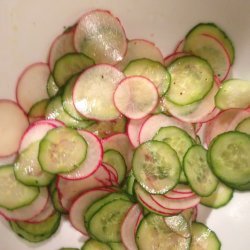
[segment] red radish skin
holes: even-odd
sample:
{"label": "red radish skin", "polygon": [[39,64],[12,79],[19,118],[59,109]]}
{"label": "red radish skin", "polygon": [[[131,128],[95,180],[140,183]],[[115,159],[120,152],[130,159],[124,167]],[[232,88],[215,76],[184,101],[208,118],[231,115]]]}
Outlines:
{"label": "red radish skin", "polygon": [[172,63],[175,59],[185,56],[190,55],[189,53],[183,52],[175,52],[169,55],[164,58],[164,64],[166,67]]}
{"label": "red radish skin", "polygon": [[[143,119],[148,115],[157,107],[158,101],[158,91],[154,83],[145,77],[141,76],[130,76],[123,79],[117,86],[114,92],[113,99],[115,105],[118,110],[125,116],[130,119]],[[143,111],[139,101],[141,97],[144,98],[147,97],[147,101],[150,105],[147,107],[143,106]],[[138,89],[135,88],[139,86],[139,84],[141,89],[143,89],[144,93],[139,93]],[[140,96],[136,96],[136,94],[140,94]]]}
{"label": "red radish skin", "polygon": [[82,219],[89,206],[95,201],[109,194],[114,191],[114,190],[106,188],[95,188],[97,189],[92,189],[83,193],[75,200],[70,208],[69,215],[69,219],[73,227],[84,235],[88,237],[88,233]]}
{"label": "red radish skin", "polygon": [[164,197],[169,198],[167,199],[172,199],[176,200],[180,199],[189,198],[196,196],[196,194],[194,193],[180,193],[169,191],[171,192],[169,192],[165,194],[164,193]]}
{"label": "red radish skin", "polygon": [[53,70],[55,63],[59,58],[68,53],[74,52],[76,51],[74,47],[74,30],[73,30],[66,33],[61,34],[55,38],[50,48],[48,61],[50,70],[53,71]]}
{"label": "red radish skin", "polygon": [[[116,25],[121,33],[123,37],[122,42],[121,40],[119,44],[123,44],[122,48],[115,48],[115,45],[110,46],[110,45],[106,43],[108,41],[102,40],[101,43],[103,44],[107,47],[111,47],[108,49],[110,50],[109,55],[110,53],[109,58],[105,58],[107,55],[104,56],[104,59],[100,60],[96,60],[96,58],[93,58],[96,64],[97,63],[104,63],[115,64],[123,59],[125,54],[126,54],[128,45],[127,44],[127,40],[125,31],[119,19],[113,15],[110,11],[106,10],[97,9],[86,13],[80,18],[74,32],[74,46],[76,50],[77,51],[83,53],[92,58],[92,56],[85,53],[81,50],[81,46],[78,42],[79,38],[79,33],[83,30],[85,30],[80,26],[85,22],[90,23],[90,21],[85,21],[86,18],[87,20],[89,16],[92,16],[92,19],[94,14],[97,14],[102,15],[100,14],[106,15],[112,18],[116,23]],[[93,30],[93,23],[86,29],[89,29]],[[106,51],[106,55],[107,54],[107,50],[105,47]]]}
{"label": "red radish skin", "polygon": [[79,134],[83,136],[83,137],[86,141],[88,145],[88,148],[86,157],[83,163],[75,170],[67,174],[61,174],[60,176],[63,178],[71,180],[82,179],[86,178],[94,173],[97,169],[100,164],[101,164],[103,156],[103,148],[101,142],[97,136],[90,132],[82,130],[78,130]]}
{"label": "red radish skin", "polygon": [[102,143],[104,151],[111,149],[117,150],[123,156],[125,161],[126,161],[127,169],[130,170],[131,168],[132,159],[133,153],[132,145],[131,145],[127,135],[124,133],[118,133],[114,135],[113,135],[102,140]]}
{"label": "red radish skin", "polygon": [[12,156],[16,154],[18,150],[20,141],[24,132],[28,128],[29,124],[27,116],[25,114],[18,104],[11,100],[7,100],[3,99],[1,100],[0,101],[0,115],[1,119],[0,128],[1,133],[0,148],[0,159],[7,158]]}
{"label": "red radish skin", "polygon": [[150,116],[147,116],[142,119],[136,120],[130,119],[127,124],[127,128],[126,129],[128,137],[133,147],[138,147],[140,145],[139,140],[139,133],[143,124]]}
{"label": "red radish skin", "polygon": [[54,119],[47,119],[46,121],[51,124],[57,126],[55,127],[65,126],[65,124],[61,121]]}
{"label": "red radish skin", "polygon": [[122,242],[126,248],[128,250],[138,250],[135,239],[135,235],[134,231],[136,227],[138,220],[142,212],[140,207],[138,204],[134,204],[128,211],[127,214],[126,214],[121,226],[121,236]]}
{"label": "red radish skin", "polygon": [[57,183],[56,184],[59,196],[59,200],[60,200],[63,208],[67,211],[68,211],[74,199],[78,196],[83,192],[85,192],[88,190],[95,188],[103,187],[113,185],[108,181],[110,180],[109,173],[101,164],[94,173],[88,177],[83,179],[75,180],[68,180],[63,178],[59,176],[57,179]]}
{"label": "red radish skin", "polygon": [[54,206],[50,197],[49,197],[46,205],[42,211],[36,216],[32,218],[33,219],[27,221],[28,223],[37,224],[35,223],[40,223],[49,218],[55,211]]}
{"label": "red radish skin", "polygon": [[204,123],[199,122],[197,123],[195,123],[195,133],[198,134],[198,133],[202,127],[202,124]]}
{"label": "red radish skin", "polygon": [[182,210],[194,207],[198,205],[200,201],[200,197],[199,197],[196,195],[191,197],[180,199],[169,199],[162,195],[151,195],[152,199],[160,206],[167,209],[177,209]]}
{"label": "red radish skin", "polygon": [[130,61],[135,60],[141,58],[146,58],[150,59],[154,61],[159,61],[162,65],[164,61],[163,56],[160,50],[153,42],[143,39],[133,39],[128,41],[128,46],[127,51],[122,61],[117,63],[116,66],[119,70],[124,70]]}
{"label": "red radish skin", "polygon": [[174,50],[174,52],[183,52],[183,49],[185,40],[183,39],[184,40],[180,40],[176,46]]}
{"label": "red radish skin", "polygon": [[49,197],[49,193],[47,189],[48,188],[40,188],[40,193],[36,199],[30,204],[21,208],[20,208],[13,210],[9,210],[0,207],[0,215],[2,215],[6,220],[11,221],[25,221],[33,219],[36,216],[41,213],[41,212],[45,207],[47,203],[47,201]]}
{"label": "red radish skin", "polygon": [[102,163],[102,166],[106,168],[107,170],[108,172],[109,170],[110,176],[110,180],[113,185],[119,185],[118,180],[118,175],[116,169],[115,170],[112,166],[108,165],[110,164]]}
{"label": "red radish skin", "polygon": [[38,62],[40,63],[35,63],[27,67],[23,72],[18,79],[16,87],[16,98],[17,102],[27,114],[28,110],[29,111],[33,104],[44,99],[48,99],[47,86],[47,81],[49,77],[50,73],[50,71],[49,67],[46,63]]}
{"label": "red radish skin", "polygon": [[138,217],[137,216],[137,220],[134,228],[134,234],[136,234],[138,227],[140,223],[143,218],[143,212],[141,211]]}
{"label": "red radish skin", "polygon": [[171,191],[173,192],[183,194],[188,194],[193,193],[190,187],[184,184],[179,184],[172,190]]}
{"label": "red radish skin", "polygon": [[34,123],[30,126],[28,128],[24,133],[20,141],[20,143],[18,151],[19,153],[21,152],[29,146],[33,142],[41,140],[46,134],[46,133],[52,129],[56,128],[56,126],[47,122],[46,120],[42,120]]}

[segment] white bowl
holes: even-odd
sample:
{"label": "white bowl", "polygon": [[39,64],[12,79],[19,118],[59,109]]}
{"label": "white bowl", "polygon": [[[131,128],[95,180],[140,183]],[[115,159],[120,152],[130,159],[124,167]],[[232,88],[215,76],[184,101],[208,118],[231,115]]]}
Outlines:
{"label": "white bowl", "polygon": [[[179,40],[183,38],[187,31],[199,22],[215,22],[225,30],[235,44],[236,58],[232,73],[234,77],[250,80],[250,1],[242,0],[233,1],[223,0],[190,0],[186,1],[180,0],[125,0],[62,0],[58,1],[46,0],[0,0],[0,98],[15,98],[15,84],[20,73],[26,66],[34,62],[42,61],[46,62],[50,44],[57,35],[62,32],[64,27],[72,24],[86,11],[97,8],[111,10],[113,14],[119,17],[125,29],[128,38],[144,38],[153,41],[161,50],[164,55],[170,54]],[[250,193],[241,193],[235,192],[233,199],[226,207],[216,210],[200,207],[198,220],[206,223],[210,228],[216,232],[222,243],[222,249],[229,250],[245,250],[250,249],[249,245],[250,241],[249,235],[250,229]],[[64,222],[56,234],[50,240],[37,244],[27,243],[10,231],[8,224],[1,217],[0,230],[1,239],[0,244],[0,250],[12,250],[16,249],[27,250],[31,249],[42,250],[46,249],[56,250],[62,247],[80,247],[83,243],[83,237],[73,229],[68,222]]]}

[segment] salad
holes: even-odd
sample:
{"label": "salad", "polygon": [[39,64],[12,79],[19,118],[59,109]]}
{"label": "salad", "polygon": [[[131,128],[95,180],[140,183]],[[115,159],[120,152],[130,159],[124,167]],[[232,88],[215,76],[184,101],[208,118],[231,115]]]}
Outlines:
{"label": "salad", "polygon": [[0,125],[0,131],[4,131],[0,144],[0,158],[13,157],[13,163],[0,167],[0,214],[8,221],[12,231],[25,240],[31,242],[47,241],[57,230],[63,217],[68,219],[73,227],[88,238],[81,249],[201,249],[221,249],[221,242],[215,232],[196,220],[199,204],[216,209],[229,204],[235,190],[240,191],[250,190],[250,94],[250,81],[229,78],[235,55],[233,44],[222,28],[213,23],[199,23],[188,32],[172,53],[164,57],[155,44],[143,39],[128,40],[121,22],[110,11],[97,9],[86,13],[76,22],[56,38],[49,49],[48,63],[35,63],[27,67],[19,77],[16,88],[16,101],[0,100],[0,114],[3,121]]}

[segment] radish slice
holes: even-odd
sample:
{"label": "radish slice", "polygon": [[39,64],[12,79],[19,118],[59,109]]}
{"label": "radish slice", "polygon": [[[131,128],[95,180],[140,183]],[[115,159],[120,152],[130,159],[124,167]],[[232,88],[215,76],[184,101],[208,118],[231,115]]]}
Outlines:
{"label": "radish slice", "polygon": [[141,119],[147,116],[156,106],[158,102],[158,92],[153,82],[146,78],[141,76],[132,76],[126,78],[122,80],[115,91],[114,95],[114,99],[115,105],[120,112],[127,117],[131,119]]}
{"label": "radish slice", "polygon": [[172,191],[173,192],[183,194],[188,194],[193,193],[190,187],[186,185],[182,184],[178,184]]}
{"label": "radish slice", "polygon": [[53,42],[50,49],[49,54],[49,67],[52,72],[56,61],[64,55],[68,53],[75,52],[74,43],[74,30],[72,30],[72,31],[64,33],[58,36]]}
{"label": "radish slice", "polygon": [[41,140],[46,134],[49,131],[54,128],[56,128],[56,126],[47,122],[46,120],[42,120],[34,123],[26,130],[21,139],[19,149],[19,153],[21,152],[34,142]]}
{"label": "radish slice", "polygon": [[142,219],[143,219],[143,213],[142,210],[137,218],[136,223],[136,224],[134,228],[134,234],[136,234],[136,232]]}
{"label": "radish slice", "polygon": [[125,159],[128,170],[130,170],[132,161],[133,151],[129,140],[127,135],[122,133],[119,133],[106,138],[102,141],[104,151],[106,151],[110,149],[113,149],[119,152],[124,158]]}
{"label": "radish slice", "polygon": [[25,221],[30,220],[36,216],[41,213],[41,212],[45,207],[47,203],[48,197],[49,199],[49,194],[47,188],[40,188],[40,193],[36,199],[29,205],[24,207],[13,210],[8,210],[0,207],[0,214],[4,216],[7,220],[20,221]]}
{"label": "radish slice", "polygon": [[83,221],[83,217],[89,206],[95,201],[109,194],[114,191],[112,189],[104,188],[98,188],[87,191],[81,195],[75,200],[70,209],[69,216],[70,221],[73,227],[77,230],[83,234],[87,236],[88,234],[85,225]]}
{"label": "radish slice", "polygon": [[138,221],[137,221],[139,216],[141,215],[141,209],[139,205],[138,204],[134,204],[128,211],[122,223],[121,228],[121,238],[123,243],[127,250],[136,250],[138,249],[136,244],[134,230]]}
{"label": "radish slice", "polygon": [[189,53],[183,52],[175,52],[169,55],[164,58],[164,64],[166,67],[172,63],[175,59],[188,55],[190,55]]}
{"label": "radish slice", "polygon": [[107,170],[108,172],[109,170],[110,176],[110,180],[113,186],[114,184],[114,186],[117,185],[115,186],[119,185],[118,182],[118,175],[116,170],[111,166],[107,164],[103,163],[102,162],[102,166],[106,168]]}
{"label": "radish slice", "polygon": [[1,100],[0,103],[0,115],[1,119],[0,128],[1,137],[0,144],[0,157],[8,157],[16,153],[18,149],[21,137],[29,125],[28,119],[21,108],[14,102],[10,100]]}
{"label": "radish slice", "polygon": [[97,63],[105,63],[114,64],[117,62],[122,60],[127,49],[127,41],[126,37],[125,32],[118,18],[114,17],[109,11],[99,10],[95,10],[85,14],[78,23],[75,31],[74,40],[75,47],[77,51],[83,53],[93,59]]}
{"label": "radish slice", "polygon": [[139,140],[139,133],[143,124],[149,117],[148,116],[141,119],[136,120],[130,119],[127,126],[127,132],[129,139],[131,143],[134,147],[138,147],[140,145]]}
{"label": "radish slice", "polygon": [[[240,120],[236,119],[240,112],[244,112],[244,115],[240,115],[241,118],[246,117],[250,114],[248,110],[236,109],[229,109],[222,112],[218,115],[212,120],[206,124],[205,130],[204,134],[205,142],[207,145],[218,135],[231,130],[234,130]],[[234,123],[232,122],[235,121]]]}
{"label": "radish slice", "polygon": [[51,216],[55,211],[54,206],[52,202],[51,198],[49,198],[46,205],[42,211],[36,216],[32,218],[33,219],[27,221],[27,222],[32,223],[39,223],[45,220]]}
{"label": "radish slice", "polygon": [[175,199],[180,199],[189,198],[195,196],[195,193],[192,192],[188,193],[183,193],[173,192],[171,191],[163,195],[167,198],[169,199],[173,199],[177,200]]}
{"label": "radish slice", "polygon": [[198,205],[200,201],[200,197],[196,195],[195,195],[191,197],[180,199],[169,199],[167,198],[163,195],[151,195],[152,199],[160,206],[167,209],[179,209],[181,210],[186,209],[197,206]]}
{"label": "radish slice", "polygon": [[39,101],[43,100],[48,98],[47,89],[47,81],[49,77],[50,73],[50,70],[48,65],[44,63],[35,63],[26,68],[21,75],[18,80],[16,88],[16,97],[17,101],[21,107],[22,107],[25,112],[28,112],[33,105]]}
{"label": "radish slice", "polygon": [[180,213],[182,211],[179,209],[168,209],[163,207],[159,205],[152,199],[151,195],[144,190],[139,184],[135,184],[135,192],[139,202],[143,204],[143,206],[156,213],[163,215],[168,216]]}
{"label": "radish slice", "polygon": [[143,143],[149,140],[151,140],[158,131],[160,128],[170,126],[176,126],[188,132],[191,137],[195,138],[195,133],[192,124],[185,123],[178,120],[172,117],[167,116],[163,114],[157,114],[159,115],[154,115],[147,119],[142,126],[139,137],[140,143]]}
{"label": "radish slice", "polygon": [[98,138],[98,137],[93,134],[90,132],[82,130],[78,130],[78,132],[86,141],[88,145],[87,155],[86,156],[84,161],[83,162],[77,169],[66,174],[61,174],[62,178],[73,180],[78,179],[82,179],[87,177],[93,174],[97,169],[100,164],[101,164],[103,156],[103,150],[101,142]]}
{"label": "radish slice", "polygon": [[149,41],[142,39],[133,39],[128,42],[128,48],[126,53],[125,56],[122,61],[117,64],[116,67],[121,70],[124,70],[130,61],[137,59],[144,58],[150,59],[154,61],[157,61],[163,64],[163,56],[159,48],[156,47],[155,44]]}
{"label": "radish slice", "polygon": [[65,124],[61,121],[54,119],[47,119],[46,121],[51,124],[56,126],[57,127],[65,126]]}
{"label": "radish slice", "polygon": [[250,117],[250,108],[243,110],[239,110],[238,114],[235,117],[229,125],[228,130],[228,131],[235,130],[238,124],[245,119],[249,117]]}
{"label": "radish slice", "polygon": [[201,101],[193,103],[193,104],[181,106],[176,105],[167,100],[165,102],[167,109],[173,116],[182,121],[192,123],[200,122],[202,120],[206,117],[214,110],[215,106],[215,102],[214,98],[218,90],[218,86],[214,83],[213,87],[209,92]]}
{"label": "radish slice", "polygon": [[77,80],[74,87],[73,92],[73,101],[77,111],[87,118],[99,120],[112,120],[118,118],[120,114],[114,105],[113,100],[113,95],[116,88],[118,84],[124,77],[123,73],[112,66],[107,64],[100,64],[91,67],[83,72]]}
{"label": "radish slice", "polygon": [[174,50],[174,52],[183,52],[184,45],[185,41],[185,39],[184,39],[180,41],[179,41]]}
{"label": "radish slice", "polygon": [[81,194],[81,193],[94,188],[102,187],[107,186],[111,186],[109,173],[101,164],[96,171],[93,174],[86,178],[77,180],[68,180],[61,177],[58,177],[57,182],[57,187],[61,203],[64,209],[68,211],[75,198]]}

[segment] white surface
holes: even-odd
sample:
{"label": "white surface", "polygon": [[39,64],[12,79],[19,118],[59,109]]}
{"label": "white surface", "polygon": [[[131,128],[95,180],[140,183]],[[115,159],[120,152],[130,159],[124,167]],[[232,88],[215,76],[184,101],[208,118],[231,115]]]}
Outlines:
{"label": "white surface", "polygon": [[[190,0],[186,1],[180,0],[102,0],[36,0],[0,0],[0,32],[1,36],[0,51],[0,98],[15,98],[14,88],[17,78],[23,69],[29,64],[40,61],[46,61],[50,45],[54,38],[67,26],[75,22],[84,12],[96,8],[104,8],[110,10],[119,17],[125,28],[128,38],[146,38],[156,43],[164,55],[168,55],[189,29],[199,22],[213,21],[223,27],[235,43],[236,51],[236,59],[232,74],[236,77],[250,80],[250,14],[250,1],[244,0],[235,1],[231,0]],[[224,208],[214,211],[207,209],[199,210],[201,220],[206,222],[211,229],[215,230],[222,242],[222,250],[245,250],[250,249],[249,245],[250,241],[249,235],[250,227],[250,193],[237,193],[229,205]],[[80,247],[83,242],[82,236],[70,227],[69,223],[64,223],[54,237],[47,242],[36,244],[29,244],[19,238],[9,231],[7,223],[1,218],[0,229],[0,250],[12,250],[16,249],[27,250],[31,249],[42,250],[56,250],[63,246]]]}

